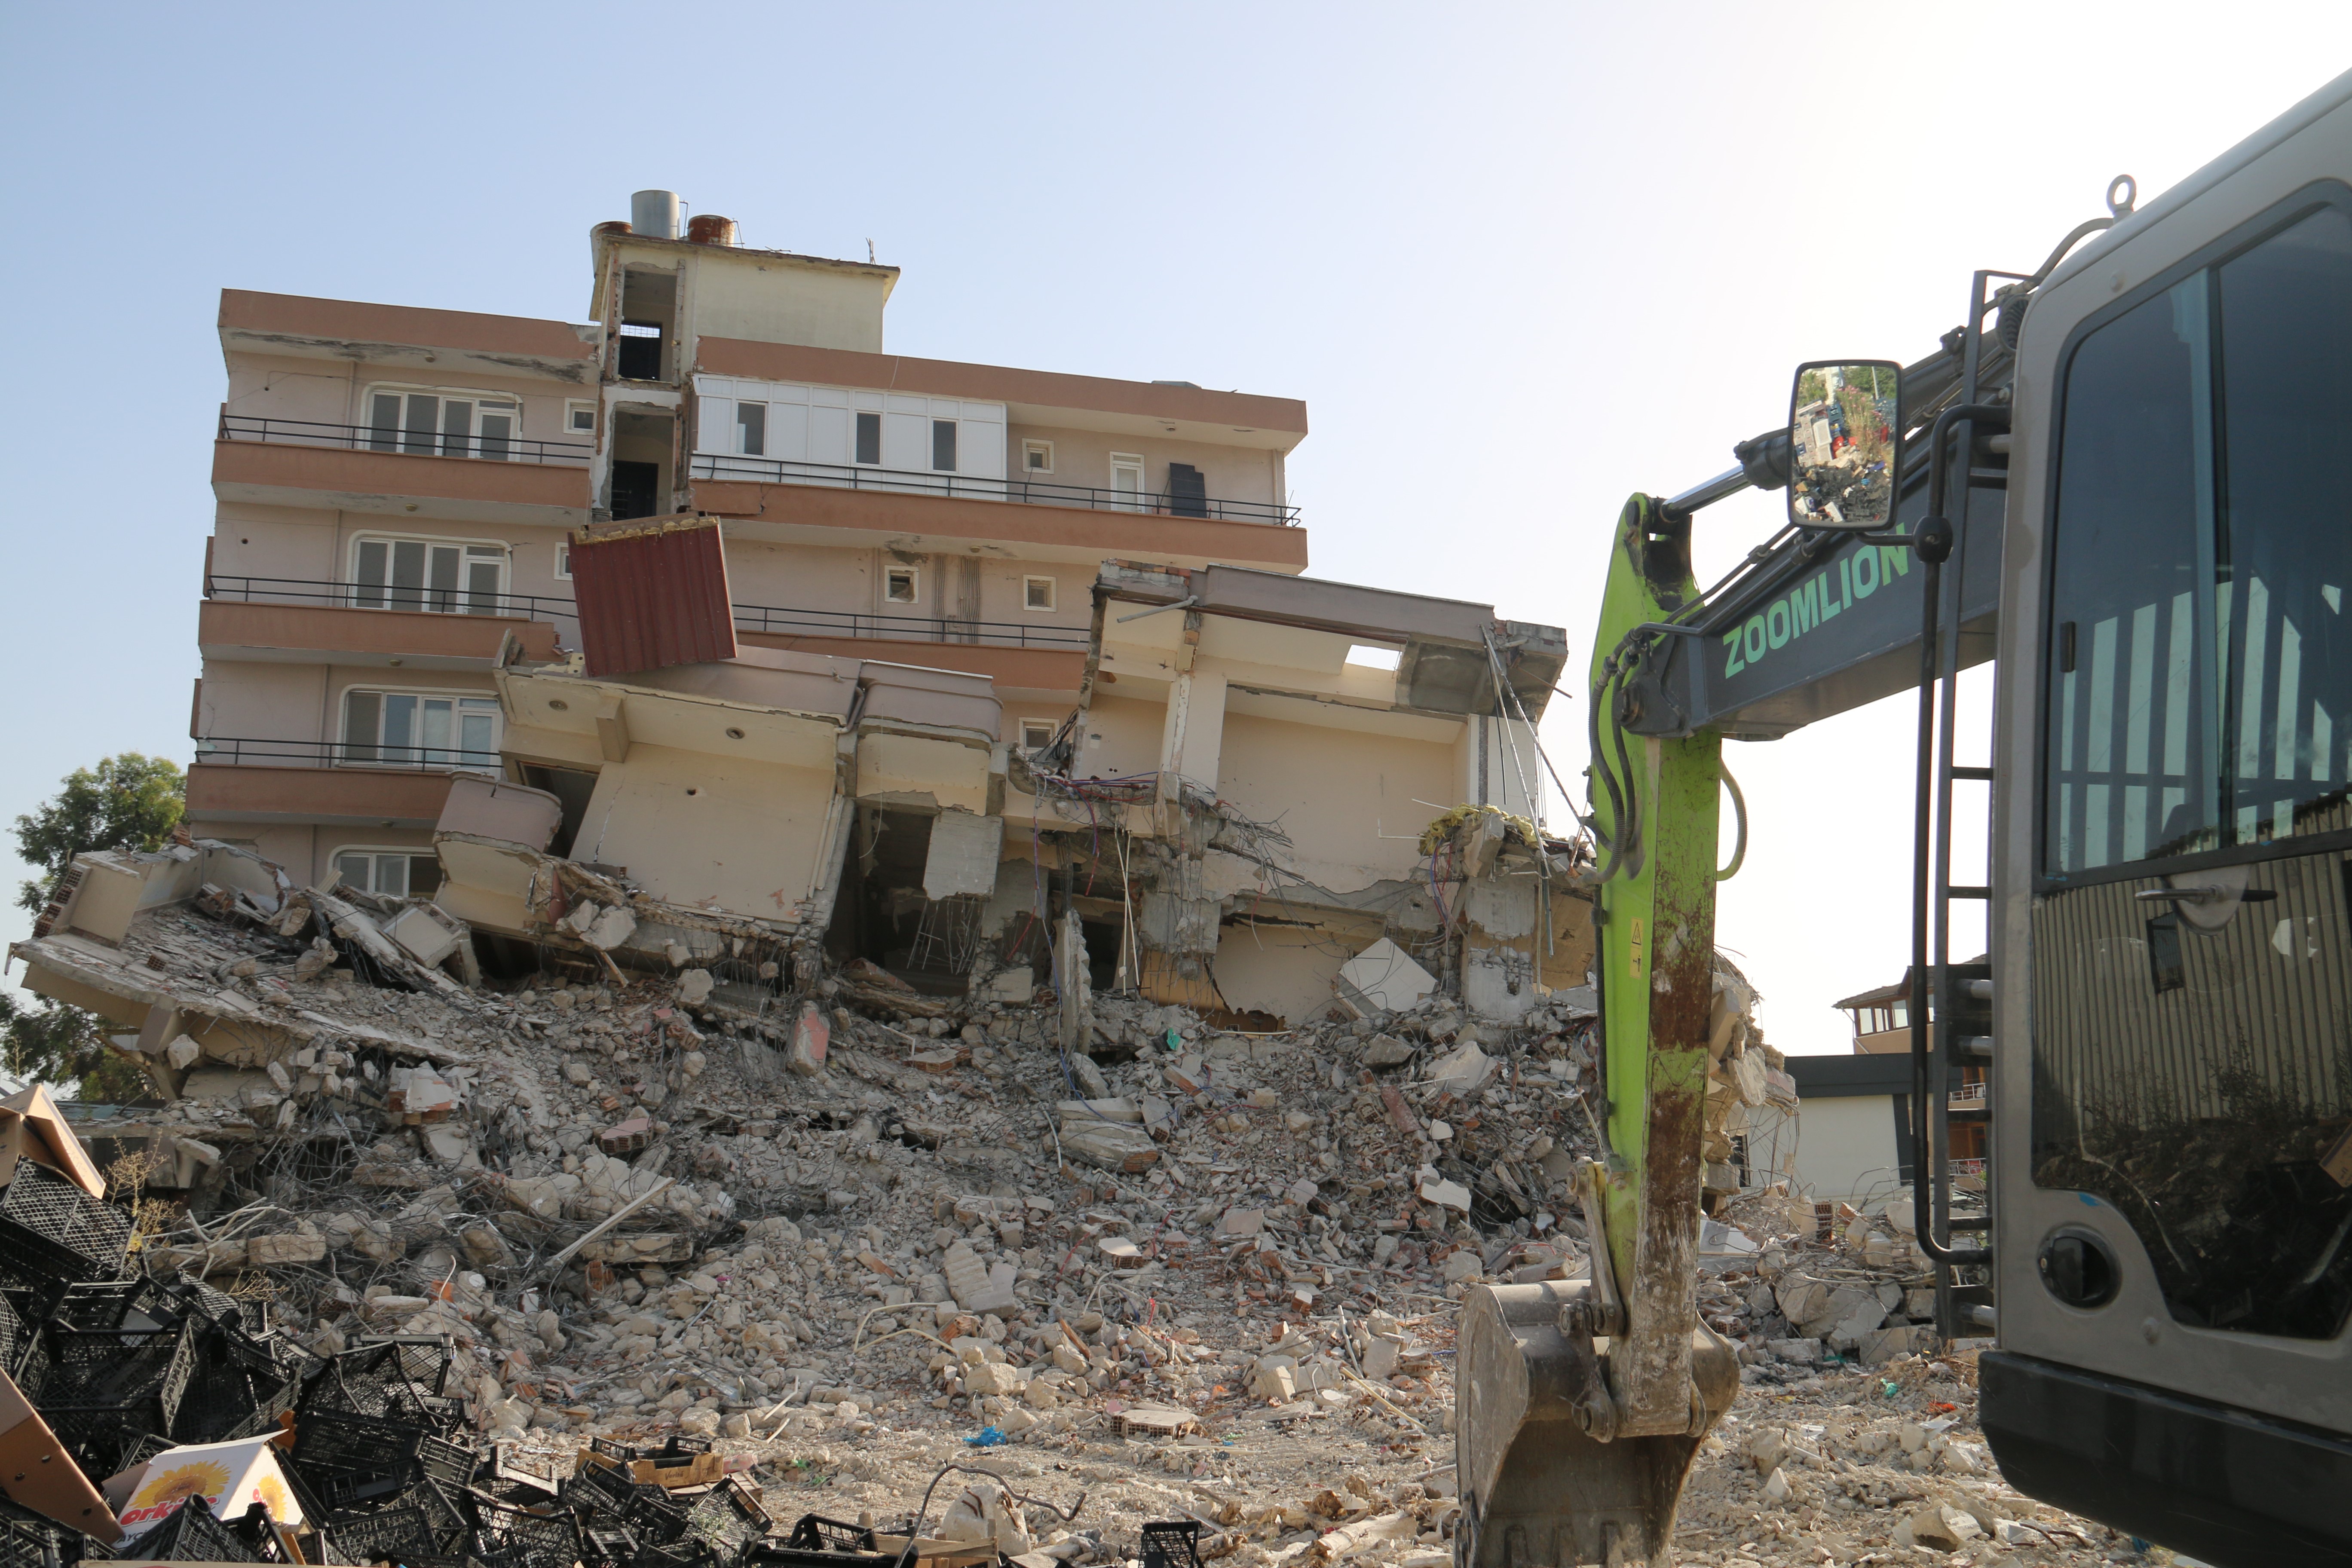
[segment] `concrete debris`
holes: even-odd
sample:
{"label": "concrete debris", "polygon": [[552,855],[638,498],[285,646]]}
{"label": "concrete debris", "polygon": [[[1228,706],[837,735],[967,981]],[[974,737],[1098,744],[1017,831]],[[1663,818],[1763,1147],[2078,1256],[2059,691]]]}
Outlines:
{"label": "concrete debris", "polygon": [[[1059,1003],[1021,986],[907,1005],[887,974],[822,975],[783,1005],[741,1000],[726,956],[646,972],[573,956],[560,968],[467,978],[457,952],[425,979],[398,909],[338,892],[336,911],[239,859],[245,899],[152,904],[103,943],[63,929],[17,946],[34,978],[112,1009],[161,1108],[73,1107],[70,1126],[98,1173],[141,1162],[139,1217],[105,1204],[123,1241],[75,1290],[114,1279],[206,1345],[226,1336],[288,1390],[207,1397],[205,1420],[147,1411],[157,1446],[241,1441],[290,1414],[296,1436],[278,1457],[317,1498],[304,1420],[396,1360],[419,1432],[478,1458],[457,1554],[503,1562],[514,1511],[553,1506],[587,1568],[625,1568],[591,1541],[614,1466],[644,1474],[712,1526],[765,1534],[761,1500],[824,1478],[827,1517],[904,1519],[938,1468],[990,1428],[1004,1442],[1001,1485],[934,1505],[925,1562],[1123,1563],[1150,1519],[1196,1517],[1206,1561],[1442,1568],[1460,1517],[1449,1471],[1454,1302],[1483,1283],[1582,1275],[1586,1237],[1568,1185],[1593,1149],[1595,1063],[1590,996],[1550,992],[1508,1025],[1474,1016],[1451,996],[1244,1034],[1119,989],[1087,998],[1086,1048],[1064,1054]],[[1778,1564],[1961,1538],[2028,1564],[2110,1541],[2006,1490],[1973,1426],[1973,1352],[1935,1340],[1927,1268],[1886,1213],[1816,1212],[1770,1186],[1717,1200],[1700,1289],[1701,1314],[1739,1345],[1749,1397],[1699,1457],[1681,1547]],[[111,1507],[95,1488],[157,1453],[87,1452],[83,1486],[0,1503],[9,1518]],[[385,1493],[291,1528],[351,1533],[343,1560],[383,1558],[369,1522],[433,1479],[405,1469]],[[27,1138],[0,1204],[57,1178]],[[1770,1058],[1747,1020],[1734,1020],[1722,1059]],[[210,1561],[266,1554],[205,1536]],[[94,1513],[59,1521],[114,1545]],[[1050,1511],[1084,1488],[1087,1520]],[[335,958],[310,968],[325,920]]]}

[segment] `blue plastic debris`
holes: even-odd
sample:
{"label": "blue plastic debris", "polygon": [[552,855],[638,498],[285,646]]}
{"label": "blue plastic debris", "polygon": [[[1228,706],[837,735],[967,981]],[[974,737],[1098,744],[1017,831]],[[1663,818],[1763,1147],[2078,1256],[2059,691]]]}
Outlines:
{"label": "blue plastic debris", "polygon": [[992,1447],[1008,1442],[1006,1436],[996,1426],[992,1425],[984,1428],[978,1434],[962,1439],[966,1444],[977,1447]]}

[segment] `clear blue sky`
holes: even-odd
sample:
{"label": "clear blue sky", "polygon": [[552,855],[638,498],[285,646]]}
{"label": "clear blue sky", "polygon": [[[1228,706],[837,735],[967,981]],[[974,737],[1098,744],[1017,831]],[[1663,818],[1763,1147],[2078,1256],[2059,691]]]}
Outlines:
{"label": "clear blue sky", "polygon": [[[1958,319],[1972,267],[2029,268],[2128,170],[2151,197],[2352,62],[2352,14],[2342,5],[2189,10],[2150,5],[1919,7],[1268,5],[1116,6],[434,5],[12,6],[0,25],[14,370],[0,388],[19,446],[0,607],[7,671],[0,818],[30,807],[71,767],[130,748],[185,760],[211,435],[224,376],[213,322],[221,287],[583,320],[587,229],[651,185],[740,221],[747,243],[900,265],[887,346],[908,353],[1301,396],[1315,429],[1289,468],[1320,575],[1493,602],[1508,616],[1565,625],[1580,685],[1609,526],[1628,490],[1675,490],[1727,466],[1729,443],[1776,422],[1796,360],[1836,354],[1916,358]],[[1720,932],[1767,995],[1767,1032],[1787,1049],[1842,1049],[1834,997],[1896,977],[1905,960],[1909,716],[1898,701],[1730,754],[1756,813],[1747,871],[1725,890]],[[1705,514],[1702,557],[1726,563],[1771,524],[1769,504],[1752,497]],[[1582,764],[1582,700],[1559,701],[1545,730],[1564,776]],[[1948,146],[2006,146],[1963,176]],[[1820,265],[1825,237],[1851,246],[1842,267]]]}

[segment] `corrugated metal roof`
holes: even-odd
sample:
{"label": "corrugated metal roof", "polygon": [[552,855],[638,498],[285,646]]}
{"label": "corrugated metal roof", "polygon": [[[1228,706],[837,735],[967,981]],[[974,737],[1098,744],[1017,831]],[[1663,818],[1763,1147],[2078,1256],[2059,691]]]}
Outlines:
{"label": "corrugated metal roof", "polygon": [[738,652],[723,546],[715,519],[682,518],[573,534],[571,560],[586,675],[599,677],[733,658]]}

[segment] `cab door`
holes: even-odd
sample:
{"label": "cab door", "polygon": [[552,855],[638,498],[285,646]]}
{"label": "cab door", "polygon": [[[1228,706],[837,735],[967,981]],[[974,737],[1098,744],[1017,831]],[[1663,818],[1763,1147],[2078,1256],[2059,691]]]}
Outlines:
{"label": "cab door", "polygon": [[1993,1153],[2000,1348],[1984,1359],[1981,1416],[2005,1474],[2022,1490],[2224,1563],[2294,1544],[2326,1562],[2352,1548],[2352,1525],[2332,1503],[2352,1481],[2352,108],[2340,106],[2046,287],[2020,344],[2018,418],[2032,480],[2011,496],[2002,619]]}

